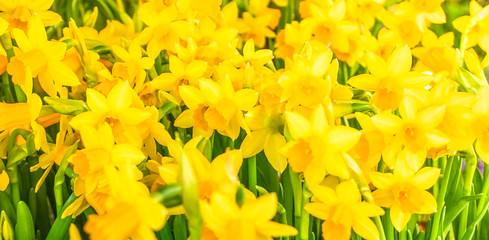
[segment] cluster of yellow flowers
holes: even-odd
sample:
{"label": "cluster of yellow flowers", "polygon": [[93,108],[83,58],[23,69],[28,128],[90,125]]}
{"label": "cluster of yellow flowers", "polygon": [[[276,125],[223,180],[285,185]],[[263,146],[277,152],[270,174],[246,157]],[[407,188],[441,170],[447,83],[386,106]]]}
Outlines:
{"label": "cluster of yellow flowers", "polygon": [[[476,1],[470,1],[470,14],[453,20],[456,31],[437,36],[431,26],[447,22],[441,0],[386,1],[382,0],[313,0],[295,1],[275,0],[209,1],[187,0],[140,0],[133,16],[125,12],[125,1],[111,1],[119,11],[120,20],[110,20],[100,29],[95,29],[100,7],[87,12],[80,18],[66,21],[51,9],[54,0],[0,1],[0,73],[2,77],[0,111],[0,171],[0,190],[6,192],[14,205],[24,199],[18,179],[30,179],[17,170],[28,158],[30,171],[44,173],[34,179],[35,193],[48,183],[47,178],[55,173],[55,216],[74,219],[86,211],[92,211],[83,229],[92,239],[153,239],[173,215],[186,214],[192,239],[268,239],[299,234],[298,238],[307,239],[309,235],[309,214],[323,221],[321,232],[324,239],[350,239],[352,232],[366,239],[385,239],[379,218],[387,208],[394,228],[401,233],[414,214],[432,214],[442,207],[428,190],[438,182],[441,169],[425,163],[447,156],[461,155],[477,156],[489,164],[489,88],[484,71],[489,64],[489,7],[483,7]],[[266,159],[273,170],[269,173],[282,190],[270,193],[256,184],[257,162]],[[307,216],[293,222],[279,221],[287,193],[293,189],[293,208],[285,209]],[[181,186],[180,202],[164,206],[158,194],[168,186]],[[69,232],[72,239],[82,238],[73,224]],[[284,189],[284,178],[292,182],[292,188]],[[64,205],[71,191],[76,198]],[[453,47],[457,35],[460,47]]]}

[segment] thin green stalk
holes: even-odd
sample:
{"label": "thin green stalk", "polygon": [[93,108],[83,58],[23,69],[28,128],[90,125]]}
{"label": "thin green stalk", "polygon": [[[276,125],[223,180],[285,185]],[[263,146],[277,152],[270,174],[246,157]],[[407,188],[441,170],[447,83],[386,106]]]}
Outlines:
{"label": "thin green stalk", "polygon": [[256,159],[256,155],[247,159],[248,167],[248,173],[249,189],[256,197],[257,195],[257,191],[256,187],[257,183],[257,176]]}
{"label": "thin green stalk", "polygon": [[7,168],[7,172],[9,176],[10,183],[9,184],[11,188],[11,195],[12,201],[14,204],[15,209],[17,206],[17,204],[20,200],[20,186],[19,181],[17,164]]}
{"label": "thin green stalk", "polygon": [[[441,189],[440,187],[437,198],[437,211],[434,215],[433,218],[433,222],[430,236],[430,240],[436,240],[438,236],[441,217],[443,207],[445,206],[444,202],[449,182],[449,178],[451,173],[452,166],[454,159],[454,157],[450,157],[449,161],[448,159],[447,167],[445,168],[445,172],[443,172],[443,177],[441,185]],[[443,157],[443,158],[438,161],[447,161],[446,156]]]}
{"label": "thin green stalk", "polygon": [[302,210],[301,212],[302,206],[302,183],[299,174],[294,172],[291,168],[288,168],[292,188],[294,203],[294,227],[300,231],[301,218]]}
{"label": "thin green stalk", "polygon": [[[471,190],[472,182],[474,175],[475,171],[477,168],[477,160],[474,155],[473,151],[466,155],[466,161],[464,181],[463,190],[463,196],[468,196],[471,194]],[[460,218],[458,236],[464,236],[467,226],[468,217],[469,211],[469,207],[466,207],[461,214]]]}
{"label": "thin green stalk", "polygon": [[[489,192],[489,165],[485,163],[484,162],[484,166],[483,179],[484,179],[482,191],[481,193],[487,196]],[[476,212],[481,213],[482,211],[484,206],[488,200],[486,196],[485,198],[481,198],[479,201],[478,207],[478,211]]]}
{"label": "thin green stalk", "polygon": [[302,187],[302,194],[301,211],[300,222],[299,239],[304,240],[308,240],[310,231],[309,230],[309,224],[310,216],[308,212],[306,211],[304,206],[310,201],[310,197],[312,196],[312,193],[308,190],[307,185],[304,181]]}
{"label": "thin green stalk", "polygon": [[62,214],[63,205],[64,203],[63,194],[63,190],[62,186],[64,185],[65,181],[65,170],[68,165],[68,157],[72,155],[75,151],[77,148],[79,141],[79,140],[76,142],[68,148],[65,154],[62,159],[60,166],[55,176],[54,185],[54,190],[56,205],[57,214],[60,215]]}

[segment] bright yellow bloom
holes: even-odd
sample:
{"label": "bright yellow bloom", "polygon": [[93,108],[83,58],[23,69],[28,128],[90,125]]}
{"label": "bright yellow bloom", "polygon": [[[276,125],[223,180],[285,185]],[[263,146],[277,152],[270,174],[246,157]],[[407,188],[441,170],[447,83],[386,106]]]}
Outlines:
{"label": "bright yellow bloom", "polygon": [[281,173],[284,171],[287,166],[287,161],[286,157],[279,154],[279,149],[283,147],[286,143],[286,138],[281,134],[281,129],[283,129],[283,124],[280,116],[277,112],[271,113],[267,113],[266,109],[261,105],[255,107],[245,114],[245,120],[252,131],[245,137],[240,147],[243,152],[243,157],[247,158],[257,154],[263,150],[269,162],[275,170]]}
{"label": "bright yellow bloom", "polygon": [[114,144],[114,139],[113,132],[108,123],[104,122],[97,129],[87,124],[82,126],[80,130],[81,139],[85,148],[74,153],[69,159],[73,165],[73,170],[78,176],[75,181],[74,188],[75,195],[80,196],[77,200],[68,207],[63,214],[64,217],[74,213],[76,215],[80,213],[90,204],[99,214],[103,214],[106,210],[105,205],[108,200],[112,186],[107,184],[107,173],[108,169],[116,168],[120,171],[125,173],[127,178],[138,180],[142,178],[142,173],[135,166],[147,157],[136,147],[129,144]]}
{"label": "bright yellow bloom", "polygon": [[387,62],[378,56],[372,53],[367,54],[366,63],[371,74],[363,74],[352,77],[348,82],[351,86],[364,90],[375,91],[371,99],[372,103],[382,110],[393,110],[397,109],[406,89],[422,89],[428,85],[432,80],[431,76],[416,72],[410,71],[412,63],[412,57],[411,52],[408,46],[404,46],[396,49],[389,58]]}
{"label": "bright yellow bloom", "polygon": [[202,201],[200,203],[202,215],[205,223],[205,227],[209,228],[214,234],[217,239],[230,239],[245,240],[249,239],[266,240],[270,240],[274,237],[287,236],[293,236],[297,234],[297,230],[290,226],[270,221],[276,215],[277,209],[277,198],[274,192],[260,197],[255,200],[251,199],[245,201],[241,208],[236,202],[236,187],[234,191],[222,192],[214,192],[211,197],[210,202]]}
{"label": "bright yellow bloom", "polygon": [[310,20],[304,20],[300,22],[294,21],[291,23],[286,24],[285,28],[283,29],[277,34],[276,39],[275,51],[274,53],[276,57],[284,59],[289,58],[293,58],[293,54],[298,54],[303,45],[311,39],[312,35],[312,25]]}
{"label": "bright yellow bloom", "polygon": [[39,17],[35,16],[31,18],[28,24],[27,37],[24,32],[18,29],[11,30],[21,51],[16,53],[16,56],[12,58],[7,68],[8,73],[12,75],[12,81],[17,84],[24,84],[24,78],[26,74],[25,68],[30,68],[33,77],[38,77],[41,87],[49,96],[53,97],[62,92],[62,86],[75,86],[81,83],[73,71],[67,65],[62,62],[66,51],[66,44],[58,41],[48,41],[45,29]]}
{"label": "bright yellow bloom", "polygon": [[[421,104],[417,103],[414,97],[406,96],[401,103],[399,109],[400,117],[386,112],[373,116],[372,119],[376,127],[385,134],[389,142],[383,152],[383,159],[390,167],[397,167],[399,166],[408,167],[416,171],[422,166],[426,158],[428,149],[433,147],[438,148],[446,145],[449,141],[445,134],[437,129],[444,117],[446,108],[444,105],[440,106],[436,105],[423,108]],[[401,155],[405,157],[397,157]]]}
{"label": "bright yellow bloom", "polygon": [[20,29],[26,33],[28,28],[28,23],[34,16],[38,16],[41,20],[44,26],[52,26],[57,24],[63,20],[60,15],[54,12],[49,10],[54,1],[55,0],[14,0],[12,1],[4,1],[0,2],[0,17],[6,19],[9,23],[9,30],[16,29],[14,28]]}
{"label": "bright yellow bloom", "polygon": [[106,172],[111,191],[111,196],[113,196],[115,201],[107,201],[106,206],[108,209],[106,213],[102,215],[90,215],[84,229],[90,235],[91,239],[98,240],[106,239],[115,240],[124,240],[130,238],[135,240],[156,239],[154,233],[163,227],[168,217],[168,210],[159,203],[150,197],[148,189],[141,183],[130,178],[124,170],[120,172],[114,169],[108,169]]}
{"label": "bright yellow bloom", "polygon": [[200,89],[192,86],[184,85],[180,86],[179,91],[181,97],[189,109],[181,113],[175,121],[175,126],[185,128],[194,127],[194,135],[210,136],[213,130],[217,130],[221,134],[225,135],[233,139],[237,139],[241,127],[246,130],[248,129],[244,120],[243,111],[249,111],[256,104],[258,97],[257,93],[251,89],[243,89],[235,91],[228,77],[219,83],[206,79],[199,80]]}
{"label": "bright yellow bloom", "polygon": [[350,175],[349,167],[347,165],[347,153],[357,142],[361,136],[361,132],[355,129],[344,126],[330,126],[326,120],[323,107],[321,105],[315,109],[310,120],[294,112],[286,112],[287,127],[294,140],[289,142],[280,150],[283,155],[287,157],[292,170],[296,172],[303,172],[306,180],[309,185],[317,184],[322,181],[327,173],[344,179],[348,179]]}
{"label": "bright yellow bloom", "polygon": [[430,71],[436,74],[440,73],[448,76],[453,73],[453,70],[457,68],[457,51],[453,48],[454,36],[453,32],[449,32],[444,34],[438,38],[434,32],[427,30],[423,36],[422,42],[422,46],[412,50],[414,56],[420,60],[416,64],[416,70],[422,72],[426,71]]}
{"label": "bright yellow bloom", "polygon": [[116,62],[113,67],[114,75],[117,75],[115,71],[117,69],[127,76],[124,80],[128,80],[131,85],[138,92],[143,89],[143,84],[146,78],[146,71],[152,67],[154,63],[153,59],[147,57],[143,57],[139,43],[135,40],[130,43],[130,44],[127,50],[117,45],[112,46],[112,50],[116,56],[120,58],[124,62]]}
{"label": "bright yellow bloom", "polygon": [[149,56],[154,59],[162,50],[168,50],[172,51],[175,47],[175,43],[179,42],[181,38],[186,38],[190,36],[191,28],[190,24],[183,20],[179,20],[177,5],[166,6],[162,1],[151,1],[141,5],[138,10],[138,14],[141,19],[148,27],[144,28],[142,32],[136,38],[140,44],[147,44],[147,51]]}
{"label": "bright yellow bloom", "polygon": [[[155,133],[155,128],[163,132],[164,128],[161,124],[156,122],[157,118],[151,117],[156,114],[154,107],[144,107],[144,105],[135,92],[130,86],[128,82],[120,82],[112,88],[106,97],[101,93],[93,89],[87,89],[87,104],[91,111],[82,113],[76,116],[70,121],[70,125],[76,130],[80,130],[85,125],[96,126],[106,121],[113,128],[115,140],[119,143],[130,143],[136,146],[142,146],[144,140],[151,134]],[[156,139],[160,142],[160,137]],[[164,144],[164,142],[159,143]]]}
{"label": "bright yellow bloom", "polygon": [[390,217],[394,226],[397,231],[402,231],[409,221],[412,214],[430,214],[437,211],[437,203],[435,199],[427,190],[436,183],[440,174],[440,168],[425,167],[416,172],[410,169],[399,168],[394,170],[394,173],[386,173],[372,172],[370,175],[373,185],[378,188],[373,192],[373,196],[377,205],[384,207],[390,208]]}
{"label": "bright yellow bloom", "polygon": [[163,73],[155,78],[151,82],[151,86],[164,91],[169,92],[178,99],[180,98],[178,92],[179,86],[183,85],[187,85],[198,86],[198,81],[203,77],[206,72],[207,68],[207,63],[201,60],[196,60],[186,63],[184,63],[181,59],[174,55],[170,55],[169,60],[169,67],[170,73]]}
{"label": "bright yellow bloom", "polygon": [[349,240],[352,228],[357,234],[366,239],[380,239],[378,229],[370,218],[385,214],[382,208],[372,203],[361,201],[361,196],[356,183],[351,180],[346,180],[337,185],[335,190],[329,187],[320,185],[311,187],[311,191],[314,193],[313,197],[316,201],[305,205],[305,209],[312,215],[318,218],[325,220],[322,225],[323,238],[326,240]]}
{"label": "bright yellow bloom", "polygon": [[329,50],[323,52],[321,51],[314,51],[310,45],[305,45],[306,49],[304,55],[295,55],[292,63],[286,68],[287,70],[283,72],[278,80],[283,89],[282,98],[283,101],[287,101],[288,109],[299,105],[310,107],[313,107],[322,103],[327,102],[332,86],[331,76],[335,76],[337,72],[328,71],[332,60],[333,53]]}
{"label": "bright yellow bloom", "polygon": [[470,15],[465,15],[455,19],[452,23],[455,29],[460,32],[464,34],[468,30],[466,38],[461,41],[467,40],[467,44],[466,48],[472,47],[478,44],[485,52],[489,51],[489,10],[488,12],[489,5],[483,8],[477,1],[473,0],[470,3]]}

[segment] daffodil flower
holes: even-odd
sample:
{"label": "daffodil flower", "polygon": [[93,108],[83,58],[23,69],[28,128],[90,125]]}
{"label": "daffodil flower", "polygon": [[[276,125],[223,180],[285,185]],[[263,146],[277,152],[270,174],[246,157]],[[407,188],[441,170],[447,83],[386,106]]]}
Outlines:
{"label": "daffodil flower", "polygon": [[326,120],[323,107],[320,105],[313,113],[310,120],[294,112],[286,112],[286,120],[288,129],[293,140],[288,142],[280,151],[283,155],[287,157],[292,170],[296,172],[303,172],[306,180],[310,185],[317,184],[323,180],[327,173],[336,176],[346,179],[350,178],[350,171],[346,161],[345,156],[349,150],[353,148],[361,136],[361,132],[355,129],[344,126],[330,126]]}
{"label": "daffodil flower", "polygon": [[342,182],[336,186],[335,190],[329,187],[319,185],[310,188],[314,194],[313,196],[314,202],[305,204],[305,209],[312,215],[318,218],[325,220],[322,225],[323,238],[326,240],[345,240],[350,239],[352,229],[359,235],[366,239],[380,239],[379,233],[377,227],[370,218],[385,214],[383,209],[372,203],[361,201],[361,196],[356,183],[351,180],[347,180]]}
{"label": "daffodil flower", "polygon": [[412,214],[430,214],[437,211],[437,203],[435,199],[427,190],[436,183],[440,174],[440,169],[431,167],[424,167],[417,172],[407,168],[396,168],[393,173],[387,173],[371,172],[370,177],[372,184],[378,189],[373,192],[373,196],[377,205],[384,207],[390,208],[390,218],[394,226],[397,231],[402,231],[410,220]]}
{"label": "daffodil flower", "polygon": [[[274,192],[260,197],[255,200],[246,200],[241,207],[236,203],[235,192],[235,187],[234,191],[220,192],[213,193],[209,202],[203,201],[200,202],[201,209],[205,224],[205,226],[214,233],[206,236],[212,236],[218,239],[272,239],[272,237],[289,236],[293,236],[297,234],[297,230],[290,226],[270,221],[276,215],[277,207],[277,198]],[[208,238],[204,235],[204,239],[213,239]]]}
{"label": "daffodil flower", "polygon": [[428,85],[433,79],[431,76],[416,72],[410,71],[412,63],[412,57],[411,52],[408,46],[404,46],[396,49],[389,58],[387,62],[378,56],[372,53],[367,54],[367,66],[371,74],[363,74],[352,77],[347,83],[356,88],[372,91],[375,91],[370,101],[381,110],[393,110],[397,109],[406,89],[422,89]]}
{"label": "daffodil flower", "polygon": [[239,134],[240,128],[248,129],[244,120],[243,111],[249,111],[256,103],[258,99],[257,93],[251,89],[243,89],[235,91],[229,78],[225,78],[220,84],[208,79],[203,79],[199,81],[199,85],[200,89],[192,86],[184,85],[180,86],[179,91],[180,95],[184,102],[189,108],[180,114],[175,121],[175,126],[186,128],[194,126],[194,134],[199,135],[199,131],[204,136],[210,136],[213,130],[217,130],[221,134],[228,136],[232,139],[236,139]]}
{"label": "daffodil flower", "polygon": [[28,23],[27,35],[22,31],[18,29],[13,29],[12,32],[21,51],[16,54],[11,60],[7,68],[8,73],[12,75],[12,81],[17,84],[24,84],[25,68],[30,68],[33,77],[37,77],[42,88],[49,96],[53,97],[62,91],[62,86],[75,86],[80,85],[80,81],[73,71],[61,61],[65,57],[66,48],[66,44],[58,41],[48,41],[45,29],[39,16],[33,16]]}

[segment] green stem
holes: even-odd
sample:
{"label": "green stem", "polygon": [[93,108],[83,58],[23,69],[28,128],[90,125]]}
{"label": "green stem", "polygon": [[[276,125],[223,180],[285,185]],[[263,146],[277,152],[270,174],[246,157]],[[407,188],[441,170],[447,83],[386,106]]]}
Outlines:
{"label": "green stem", "polygon": [[308,240],[310,231],[309,230],[309,224],[310,216],[308,212],[306,211],[304,206],[310,201],[310,197],[312,196],[312,193],[308,190],[307,185],[304,181],[302,187],[302,194],[301,211],[300,222],[299,239],[304,240]]}
{"label": "green stem", "polygon": [[10,179],[11,194],[12,201],[14,205],[15,209],[17,206],[17,204],[20,200],[20,186],[19,181],[17,164],[14,165],[9,167],[7,167],[7,172]]}
{"label": "green stem", "polygon": [[257,195],[257,191],[256,187],[257,183],[257,176],[256,159],[256,155],[247,159],[248,165],[248,173],[249,189],[256,197]]}
{"label": "green stem", "polygon": [[[452,165],[454,160],[454,157],[450,157],[449,161],[448,159],[447,167],[445,168],[445,172],[443,172],[443,177],[441,185],[441,189],[440,187],[437,198],[437,211],[434,216],[433,218],[433,222],[430,236],[430,240],[436,240],[438,236],[439,230],[440,221],[443,207],[445,206],[444,202],[446,193],[448,188],[450,174],[451,174]],[[440,161],[447,161],[446,156],[439,160]]]}
{"label": "green stem", "polygon": [[[485,195],[483,196],[487,196],[489,192],[489,164],[484,163],[484,168],[483,179],[484,179],[482,191],[481,193]],[[479,200],[478,209],[478,213],[480,213],[482,212],[483,208],[488,200],[487,197],[485,198],[481,198],[481,200]]]}
{"label": "green stem", "polygon": [[[465,172],[463,187],[463,196],[468,196],[471,194],[471,190],[472,182],[474,175],[475,171],[477,168],[477,161],[472,149],[472,151],[467,154],[466,157],[466,162],[465,169],[464,174]],[[458,236],[464,236],[467,226],[469,207],[468,207],[463,210],[463,211],[460,218],[459,227],[459,232]]]}

